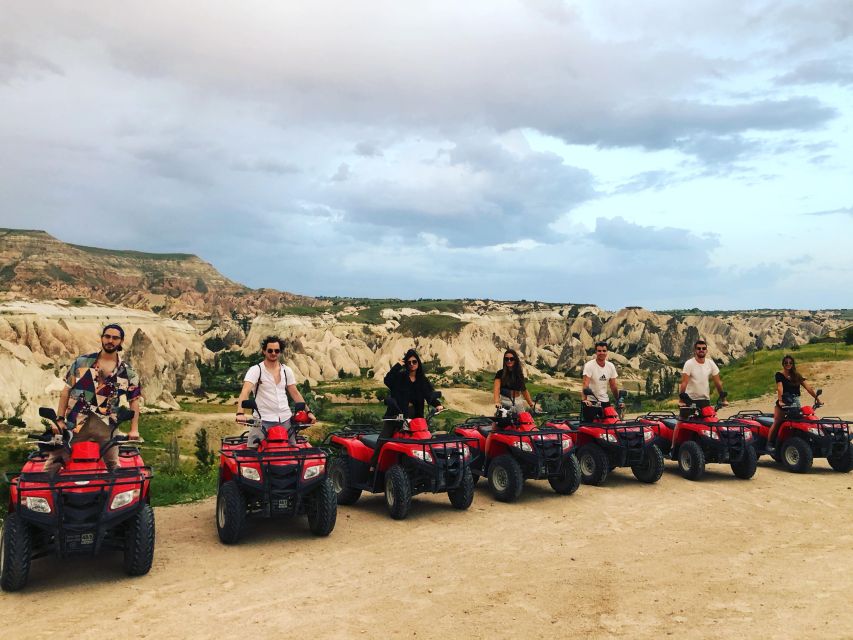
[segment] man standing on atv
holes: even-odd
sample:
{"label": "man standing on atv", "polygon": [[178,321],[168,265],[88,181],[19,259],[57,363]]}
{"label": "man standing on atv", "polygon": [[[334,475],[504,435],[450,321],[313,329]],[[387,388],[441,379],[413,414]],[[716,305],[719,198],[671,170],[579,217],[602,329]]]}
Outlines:
{"label": "man standing on atv", "polygon": [[593,398],[599,400],[601,408],[609,406],[608,386],[614,397],[618,399],[618,390],[616,380],[618,376],[615,366],[608,359],[608,344],[604,340],[595,343],[595,359],[588,361],[583,367],[583,384],[581,394],[582,408],[582,416],[584,421],[590,421],[599,416],[596,408],[590,405],[591,398],[587,396],[584,390],[589,388],[593,393]]}
{"label": "man standing on atv", "polygon": [[[686,361],[683,368],[681,381],[679,387],[679,396],[686,392],[696,407],[701,408],[710,405],[710,393],[709,378],[713,379],[716,388],[722,399],[724,395],[723,387],[719,373],[719,369],[712,359],[707,357],[707,345],[704,340],[700,339],[694,343],[694,357]],[[688,418],[692,410],[679,400],[681,418]],[[728,402],[723,399],[720,406],[727,406]]]}
{"label": "man standing on atv", "polygon": [[[119,356],[125,335],[123,328],[117,324],[109,324],[103,328],[101,336],[101,351],[77,357],[69,369],[65,379],[66,386],[61,392],[57,412],[57,426],[53,426],[54,434],[71,429],[75,442],[91,441],[102,445],[111,439],[121,396],[125,396],[134,414],[131,423],[129,439],[139,439],[138,423],[141,388],[138,376],[129,364]],[[68,459],[70,451],[67,447],[62,447],[49,454],[44,467],[45,472],[54,475]],[[111,447],[103,454],[105,464],[111,472],[118,467],[119,447]]]}
{"label": "man standing on atv", "polygon": [[[272,426],[280,425],[288,428],[290,443],[295,444],[295,432],[290,423],[292,413],[288,400],[288,394],[295,403],[305,403],[296,385],[295,376],[291,368],[279,361],[283,349],[284,341],[276,335],[269,335],[262,342],[261,349],[264,357],[263,361],[249,368],[244,377],[244,383],[237,402],[236,422],[245,423],[245,415],[241,408],[244,400],[248,399],[249,393],[253,391],[262,426],[249,428],[247,447],[256,448],[266,436],[266,429]],[[316,422],[315,415],[305,406],[312,424]]]}

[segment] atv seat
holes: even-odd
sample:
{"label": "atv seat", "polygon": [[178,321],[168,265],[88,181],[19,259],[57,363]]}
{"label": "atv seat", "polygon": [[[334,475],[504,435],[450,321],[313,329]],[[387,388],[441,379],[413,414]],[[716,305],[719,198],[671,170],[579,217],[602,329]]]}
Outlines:
{"label": "atv seat", "polygon": [[659,421],[670,429],[675,430],[678,420],[674,418],[664,418]]}
{"label": "atv seat", "polygon": [[362,434],[359,438],[363,444],[367,446],[372,449],[376,449],[378,445],[379,433],[373,434]]}
{"label": "atv seat", "polygon": [[478,424],[476,427],[479,433],[483,435],[483,436],[487,436],[493,431],[494,425],[490,423],[491,424]]}
{"label": "atv seat", "polygon": [[774,416],[766,416],[762,415],[760,416],[756,416],[755,419],[758,423],[764,426],[771,427],[774,421]]}

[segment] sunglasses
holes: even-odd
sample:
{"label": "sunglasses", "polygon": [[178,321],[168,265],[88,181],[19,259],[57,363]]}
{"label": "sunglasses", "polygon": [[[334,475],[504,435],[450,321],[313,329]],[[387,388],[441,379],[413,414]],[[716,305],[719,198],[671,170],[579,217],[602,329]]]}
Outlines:
{"label": "sunglasses", "polygon": [[791,361],[785,361],[784,360],[783,365],[792,365],[795,364]]}
{"label": "sunglasses", "polygon": [[408,360],[407,363],[409,365],[417,365],[418,363],[418,361],[416,360]]}
{"label": "sunglasses", "polygon": [[696,347],[695,350],[698,351],[707,351],[707,348],[705,347]]}
{"label": "sunglasses", "polygon": [[504,360],[506,362],[514,362],[516,359],[513,357],[505,357]]}
{"label": "sunglasses", "polygon": [[279,349],[266,349],[266,351],[267,353],[276,354],[280,353],[282,351]]}
{"label": "sunglasses", "polygon": [[118,341],[122,340],[121,336],[119,335],[115,335],[103,334],[102,337],[111,340],[118,340]]}

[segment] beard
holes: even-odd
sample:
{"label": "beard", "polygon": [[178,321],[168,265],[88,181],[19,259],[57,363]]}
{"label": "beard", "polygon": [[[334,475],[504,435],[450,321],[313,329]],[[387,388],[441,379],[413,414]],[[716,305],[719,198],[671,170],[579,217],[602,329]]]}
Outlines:
{"label": "beard", "polygon": [[102,344],[102,350],[107,353],[110,354],[117,352],[120,345],[117,345],[111,342],[106,344]]}

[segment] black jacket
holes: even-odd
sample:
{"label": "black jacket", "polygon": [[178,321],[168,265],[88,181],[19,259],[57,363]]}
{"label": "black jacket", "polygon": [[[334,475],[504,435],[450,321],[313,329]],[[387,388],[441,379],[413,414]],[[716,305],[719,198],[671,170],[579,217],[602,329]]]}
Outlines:
{"label": "black jacket", "polygon": [[[408,373],[401,364],[395,363],[383,380],[389,389],[390,397],[394,398],[400,408],[408,418],[424,417],[424,403],[429,402],[433,407],[440,404],[440,400],[429,400],[435,389],[425,376],[421,379],[416,379],[413,383],[409,378]],[[393,417],[397,414],[389,407],[384,417]]]}

